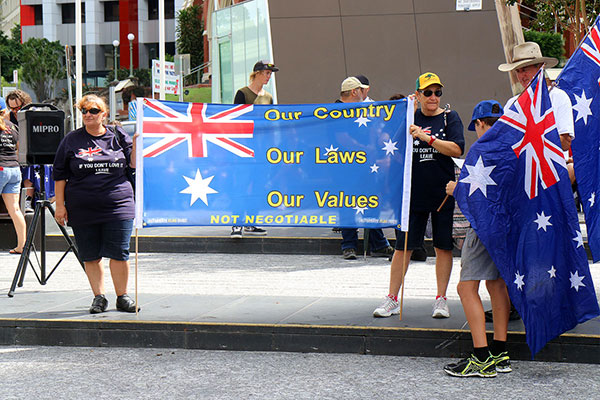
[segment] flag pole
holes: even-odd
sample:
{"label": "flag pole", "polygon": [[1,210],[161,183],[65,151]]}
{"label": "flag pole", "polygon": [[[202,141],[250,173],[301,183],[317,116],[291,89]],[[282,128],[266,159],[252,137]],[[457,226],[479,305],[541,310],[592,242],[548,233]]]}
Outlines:
{"label": "flag pole", "polygon": [[401,292],[400,307],[399,316],[399,320],[402,320],[403,312],[403,300],[405,275],[406,273],[408,260],[407,259],[407,247],[408,231],[406,231],[405,234],[404,246],[403,261],[403,269],[402,273]]}
{"label": "flag pole", "polygon": [[136,311],[136,315],[137,317],[139,312],[138,293],[138,228],[136,228],[135,231],[135,297]]}
{"label": "flag pole", "polygon": [[437,212],[441,212],[440,211],[446,202],[448,200],[449,196],[447,193],[444,199],[440,205],[437,210]]}

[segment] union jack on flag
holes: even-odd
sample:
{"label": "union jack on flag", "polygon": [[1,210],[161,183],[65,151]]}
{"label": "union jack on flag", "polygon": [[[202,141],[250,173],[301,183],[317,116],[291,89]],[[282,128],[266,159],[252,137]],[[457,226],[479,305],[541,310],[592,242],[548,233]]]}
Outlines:
{"label": "union jack on flag", "polygon": [[103,149],[98,146],[93,147],[95,148],[88,147],[87,149],[79,149],[79,152],[77,153],[77,157],[81,158],[88,157],[92,157],[95,155],[101,154]]}
{"label": "union jack on flag", "polygon": [[546,135],[556,128],[554,116],[548,95],[542,97],[541,90],[547,90],[546,86],[542,84],[543,78],[536,80],[536,85],[530,85],[516,101],[505,110],[505,114],[501,117],[501,121],[511,126],[524,134],[522,138],[516,143],[512,147],[518,159],[524,154],[526,162],[525,180],[524,189],[531,200],[538,195],[539,182],[545,190],[556,183],[559,179],[554,164],[555,163],[566,169],[566,165],[562,148],[548,139]]}
{"label": "union jack on flag", "polygon": [[590,31],[587,37],[585,38],[580,47],[583,53],[590,59],[600,67],[600,31],[598,25],[598,20],[596,22]]}
{"label": "union jack on flag", "polygon": [[254,150],[232,139],[243,138],[248,139],[253,137],[254,125],[253,120],[239,120],[238,117],[252,111],[254,105],[237,105],[211,115],[207,113],[208,104],[199,103],[180,103],[159,101],[150,99],[143,99],[143,105],[144,109],[143,128],[144,137],[156,137],[160,139],[143,150],[143,157],[156,157],[184,142],[188,145],[188,157],[208,157],[208,143],[214,144],[240,157],[254,157]]}
{"label": "union jack on flag", "polygon": [[513,104],[505,108],[505,113],[469,150],[454,195],[460,208],[489,253],[506,284],[512,302],[522,318],[525,327],[527,342],[533,356],[555,337],[600,314],[569,179],[553,115],[551,101],[541,69],[530,85]]}

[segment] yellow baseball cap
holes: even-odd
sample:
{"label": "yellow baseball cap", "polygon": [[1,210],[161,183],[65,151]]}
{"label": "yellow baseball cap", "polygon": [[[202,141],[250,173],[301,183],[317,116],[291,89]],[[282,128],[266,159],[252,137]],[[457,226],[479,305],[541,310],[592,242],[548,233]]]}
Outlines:
{"label": "yellow baseball cap", "polygon": [[428,72],[419,76],[416,82],[416,91],[421,90],[433,84],[438,84],[443,87],[444,86],[441,82],[439,78],[436,74],[429,72]]}

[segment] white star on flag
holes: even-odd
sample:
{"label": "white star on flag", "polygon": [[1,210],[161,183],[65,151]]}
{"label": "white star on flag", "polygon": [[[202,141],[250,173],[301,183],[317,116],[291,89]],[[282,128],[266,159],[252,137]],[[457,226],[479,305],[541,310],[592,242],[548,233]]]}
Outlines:
{"label": "white star on flag", "polygon": [[576,237],[571,240],[578,242],[577,243],[577,248],[583,246],[583,239],[582,234],[580,231],[576,231]]}
{"label": "white star on flag", "polygon": [[180,191],[180,193],[191,194],[190,205],[191,207],[197,199],[201,199],[208,206],[207,197],[208,194],[219,193],[208,186],[214,177],[213,176],[203,179],[198,168],[194,179],[183,176],[183,177],[187,182],[189,186],[186,188]]}
{"label": "white star on flag", "polygon": [[379,166],[375,163],[371,166],[370,165],[371,173],[378,173]]}
{"label": "white star on flag", "polygon": [[593,192],[592,194],[591,192],[590,198],[588,200],[590,203],[590,207],[593,207],[595,203],[595,192]]}
{"label": "white star on flag", "polygon": [[352,209],[356,210],[356,214],[357,216],[360,212],[360,214],[364,215],[364,211],[369,207],[361,207],[357,206]]}
{"label": "white star on flag", "polygon": [[338,150],[340,148],[334,148],[331,144],[329,148],[325,148],[325,156],[327,156],[330,152],[334,152]]}
{"label": "white star on flag", "polygon": [[537,213],[536,214],[538,218],[533,221],[538,224],[537,230],[544,229],[544,231],[547,231],[547,226],[552,226],[552,225],[549,221],[551,217],[550,215],[546,217],[543,210],[541,214]]}
{"label": "white star on flag", "polygon": [[460,182],[470,184],[469,195],[470,197],[478,188],[486,198],[487,196],[487,185],[497,185],[490,177],[490,175],[495,166],[491,166],[485,167],[482,160],[481,155],[474,166],[465,165],[469,174],[470,175],[460,180]]}
{"label": "white star on flag", "polygon": [[586,277],[584,276],[580,276],[579,277],[578,272],[576,269],[575,273],[570,272],[570,276],[571,288],[574,288],[578,293],[578,288],[581,286],[585,287],[586,285],[582,283],[582,280]]}
{"label": "white star on flag", "polygon": [[580,97],[574,94],[576,102],[573,106],[573,110],[577,112],[577,116],[575,122],[579,121],[580,119],[584,119],[584,124],[587,125],[587,120],[588,116],[592,115],[591,108],[590,110],[590,105],[594,98],[587,99],[586,96],[585,91],[582,91],[582,96]]}
{"label": "white star on flag", "polygon": [[524,285],[524,280],[523,282],[524,275],[520,275],[518,270],[516,274],[515,273],[516,278],[514,282],[517,286],[519,290],[522,290],[522,288]]}
{"label": "white star on flag", "polygon": [[358,127],[364,126],[367,127],[367,123],[372,121],[363,116],[361,116],[357,119],[353,121],[357,123],[358,123]]}
{"label": "white star on flag", "polygon": [[418,139],[415,139],[413,142],[413,146],[418,146],[420,142]]}
{"label": "white star on flag", "polygon": [[386,151],[386,155],[390,154],[393,155],[395,150],[399,150],[398,149],[395,145],[399,142],[392,142],[391,138],[390,140],[389,138],[388,142],[384,142],[384,144],[385,146],[381,149]]}
{"label": "white star on flag", "polygon": [[550,277],[551,278],[555,278],[556,276],[556,270],[553,265],[552,267],[551,265],[551,269],[547,271],[549,273]]}

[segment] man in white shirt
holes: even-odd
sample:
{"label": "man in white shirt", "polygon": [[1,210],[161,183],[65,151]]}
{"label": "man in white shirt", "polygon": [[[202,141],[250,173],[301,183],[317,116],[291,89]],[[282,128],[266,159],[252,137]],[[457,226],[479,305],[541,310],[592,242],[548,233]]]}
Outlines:
{"label": "man in white shirt", "polygon": [[[534,42],[526,42],[514,47],[513,52],[513,62],[502,64],[497,68],[501,71],[507,72],[515,70],[518,80],[524,88],[528,86],[531,81],[536,75],[540,68],[545,64],[546,68],[550,68],[558,64],[558,60],[550,57],[543,57],[538,44]],[[569,96],[562,90],[551,85],[549,89],[549,94],[553,109],[557,128],[560,137],[562,149],[566,151],[570,149],[571,142],[574,137],[574,126],[572,109],[572,105]],[[505,110],[512,105],[519,95],[517,95],[508,100],[504,108]]]}

